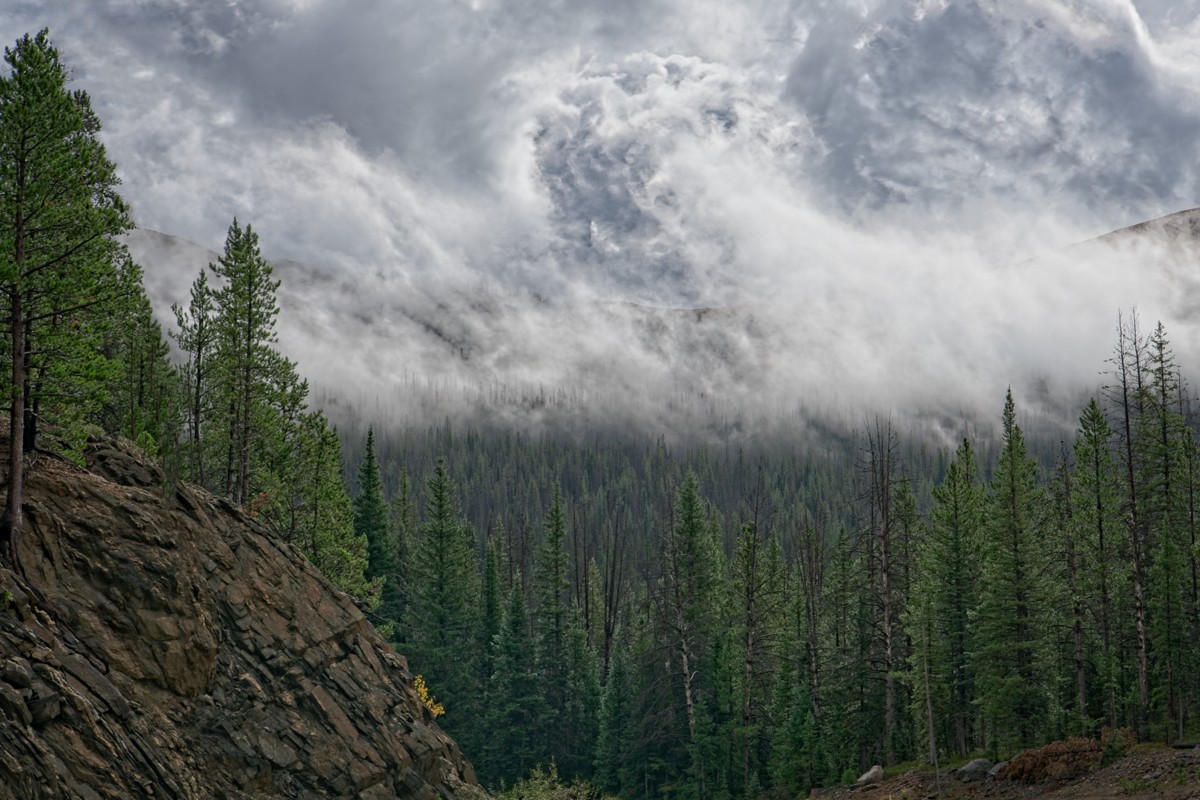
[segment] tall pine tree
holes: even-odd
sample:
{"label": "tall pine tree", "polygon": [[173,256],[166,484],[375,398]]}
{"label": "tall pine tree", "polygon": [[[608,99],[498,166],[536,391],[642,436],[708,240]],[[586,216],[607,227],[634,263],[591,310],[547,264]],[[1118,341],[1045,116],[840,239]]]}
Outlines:
{"label": "tall pine tree", "polygon": [[447,728],[470,724],[466,713],[473,699],[475,603],[478,596],[473,531],[460,514],[454,488],[443,462],[439,460],[428,480],[425,499],[426,517],[414,554],[412,572],[416,589],[410,619],[410,646],[414,668],[423,674],[445,703]]}
{"label": "tall pine tree", "polygon": [[214,293],[218,339],[217,351],[221,409],[224,414],[224,492],[236,504],[248,503],[258,488],[253,477],[255,446],[259,435],[264,433],[266,411],[272,399],[269,379],[276,338],[275,325],[279,310],[275,296],[280,283],[272,278],[272,268],[261,254],[258,237],[248,223],[243,229],[235,217],[228,231],[223,255],[209,269],[225,284]]}
{"label": "tall pine tree", "polygon": [[113,238],[131,225],[117,187],[119,180],[99,138],[100,123],[85,92],[68,90],[69,72],[44,29],[35,36],[25,35],[3,53],[8,74],[0,76],[0,317],[3,321],[10,440],[6,503],[0,526],[0,541],[14,565],[23,528],[25,456],[35,448],[39,420],[50,419],[64,426],[68,447],[82,445],[82,417],[88,408],[98,406],[110,375],[100,350],[105,321],[120,291],[115,261],[119,247]]}
{"label": "tall pine tree", "polygon": [[1007,751],[1036,742],[1047,722],[1049,665],[1045,663],[1046,618],[1044,572],[1048,560],[1042,537],[1044,499],[1037,483],[1037,465],[1028,453],[1023,433],[1017,423],[1011,389],[1007,393],[1003,414],[1003,445],[988,496],[981,580],[981,598],[976,621],[975,664],[981,707],[987,726],[986,734],[994,751]]}

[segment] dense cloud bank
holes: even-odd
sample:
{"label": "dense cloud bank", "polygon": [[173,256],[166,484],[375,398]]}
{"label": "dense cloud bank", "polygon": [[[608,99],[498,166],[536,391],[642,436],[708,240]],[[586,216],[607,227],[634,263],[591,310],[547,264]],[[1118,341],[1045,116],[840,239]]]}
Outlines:
{"label": "dense cloud bank", "polygon": [[[684,406],[721,419],[797,419],[797,408],[872,408],[953,420],[965,412],[997,410],[1010,381],[1024,405],[1057,415],[1098,384],[1120,308],[1136,304],[1147,319],[1164,319],[1186,366],[1198,353],[1189,255],[1158,240],[1064,251],[1064,246],[1133,222],[1200,204],[1200,3],[1115,0],[870,0],[826,2],[450,2],[291,0],[63,0],[50,9],[19,1],[0,12],[4,40],[47,24],[97,105],[139,223],[217,249],[234,214],[258,228],[285,281],[282,345],[320,383],[387,410],[408,384],[432,387],[429,414],[440,414],[448,397],[537,424],[541,392],[562,393],[573,414],[640,421],[653,428]],[[139,251],[160,304],[182,299],[201,255],[167,257]],[[508,391],[530,401],[496,403]]]}

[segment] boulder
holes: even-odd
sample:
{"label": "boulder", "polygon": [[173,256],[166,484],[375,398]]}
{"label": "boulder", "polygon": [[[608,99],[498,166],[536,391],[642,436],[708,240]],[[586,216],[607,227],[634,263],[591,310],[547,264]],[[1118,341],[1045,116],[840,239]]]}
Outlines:
{"label": "boulder", "polygon": [[1001,773],[1008,767],[1008,762],[1004,761],[996,764],[988,771],[987,775],[990,780],[999,780]]}
{"label": "boulder", "polygon": [[874,765],[865,773],[855,781],[854,786],[864,786],[881,782],[884,776],[884,771],[881,765]]}
{"label": "boulder", "polygon": [[993,766],[993,762],[984,758],[979,758],[971,761],[956,771],[955,776],[960,782],[977,782],[985,780]]}

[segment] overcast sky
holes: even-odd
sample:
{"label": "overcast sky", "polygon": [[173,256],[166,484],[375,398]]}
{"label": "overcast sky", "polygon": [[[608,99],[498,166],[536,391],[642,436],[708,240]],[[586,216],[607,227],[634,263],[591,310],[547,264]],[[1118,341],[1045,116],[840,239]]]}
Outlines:
{"label": "overcast sky", "polygon": [[[138,224],[217,249],[234,214],[258,228],[268,255],[316,265],[337,280],[307,294],[308,319],[283,325],[284,340],[308,371],[345,384],[385,370],[467,381],[436,347],[402,342],[387,313],[393,305],[425,323],[450,297],[525,294],[576,304],[621,300],[673,306],[729,306],[758,312],[756,333],[771,344],[754,374],[713,376],[705,364],[663,380],[667,391],[697,385],[736,404],[745,392],[781,400],[820,384],[831,395],[875,395],[902,380],[888,403],[917,403],[931,389],[999,408],[1005,384],[1064,369],[1075,386],[1093,381],[1109,351],[1118,308],[1134,304],[1168,323],[1183,357],[1196,353],[1196,325],[1171,265],[1135,268],[1127,257],[1021,268],[1028,257],[1129,224],[1200,204],[1200,0],[445,0],[7,0],[0,9],[0,39],[49,26],[80,86],[91,92]],[[470,381],[564,383],[626,361],[641,371],[678,371],[686,359],[662,341],[630,350],[629,330],[505,308],[486,321],[454,320],[475,348]],[[349,327],[374,355],[321,367],[345,344]]]}

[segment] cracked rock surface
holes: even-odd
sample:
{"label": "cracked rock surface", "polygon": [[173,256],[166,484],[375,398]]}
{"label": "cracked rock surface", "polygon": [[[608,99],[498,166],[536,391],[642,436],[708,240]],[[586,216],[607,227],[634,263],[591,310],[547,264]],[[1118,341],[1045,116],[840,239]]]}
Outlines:
{"label": "cracked rock surface", "polygon": [[350,599],[332,587],[299,551],[223,500],[186,484],[164,497],[162,473],[116,443],[102,440],[88,448],[89,472],[43,455],[28,473],[27,529],[20,550],[24,579],[0,568],[0,798],[397,798],[457,800],[479,796],[472,768],[415,696],[405,658],[393,652]]}

